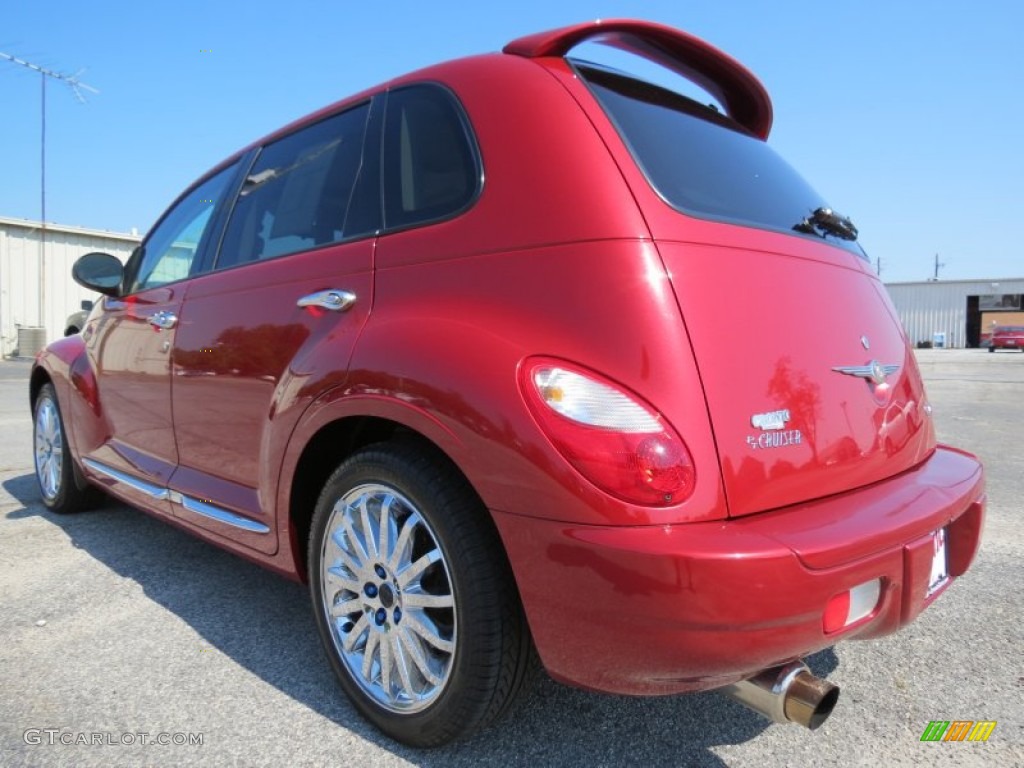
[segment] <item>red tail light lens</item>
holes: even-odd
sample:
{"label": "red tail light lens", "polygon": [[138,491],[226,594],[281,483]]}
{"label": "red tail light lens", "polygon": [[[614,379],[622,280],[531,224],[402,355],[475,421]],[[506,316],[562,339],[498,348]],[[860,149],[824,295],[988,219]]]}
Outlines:
{"label": "red tail light lens", "polygon": [[594,373],[561,361],[546,359],[530,359],[522,366],[520,383],[526,402],[542,430],[562,456],[590,482],[612,495],[629,502],[650,506],[666,506],[684,501],[694,491],[695,475],[693,461],[685,444],[670,424],[656,411],[633,394]]}

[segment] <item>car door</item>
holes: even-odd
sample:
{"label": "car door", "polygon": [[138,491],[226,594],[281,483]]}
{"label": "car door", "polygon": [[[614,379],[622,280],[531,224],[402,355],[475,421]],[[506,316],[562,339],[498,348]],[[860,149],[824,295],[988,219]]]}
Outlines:
{"label": "car door", "polygon": [[343,382],[354,343],[371,308],[373,252],[380,206],[376,152],[376,111],[368,101],[295,131],[261,148],[241,186],[225,229],[213,271],[191,280],[174,343],[172,399],[180,465],[171,481],[174,513],[193,525],[266,553],[277,551],[272,521],[277,476],[284,444],[302,409],[316,394]]}
{"label": "car door", "polygon": [[171,412],[170,359],[187,280],[208,237],[214,215],[237,168],[235,164],[206,179],[184,194],[165,214],[129,260],[121,297],[105,297],[96,323],[86,337],[86,348],[96,375],[98,395],[108,432],[100,444],[83,457],[83,463],[128,497],[147,506],[162,508],[167,484],[178,461]]}

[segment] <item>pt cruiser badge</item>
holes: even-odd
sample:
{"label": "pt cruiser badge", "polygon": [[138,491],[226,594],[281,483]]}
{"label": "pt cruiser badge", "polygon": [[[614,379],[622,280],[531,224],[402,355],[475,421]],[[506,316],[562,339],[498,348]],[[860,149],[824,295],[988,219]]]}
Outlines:
{"label": "pt cruiser badge", "polygon": [[790,412],[786,409],[751,415],[751,425],[762,430],[761,435],[748,435],[746,441],[749,447],[756,450],[782,447],[790,445],[798,445],[802,443],[802,433],[798,430],[785,430],[785,426],[791,417]]}

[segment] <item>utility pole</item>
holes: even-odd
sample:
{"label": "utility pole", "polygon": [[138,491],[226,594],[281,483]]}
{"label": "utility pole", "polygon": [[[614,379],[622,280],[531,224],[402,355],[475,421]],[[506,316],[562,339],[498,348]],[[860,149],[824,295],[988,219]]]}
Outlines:
{"label": "utility pole", "polygon": [[934,262],[934,276],[933,280],[938,282],[939,276],[939,272],[940,268],[945,266],[945,263],[939,263],[939,254],[936,252]]}
{"label": "utility pole", "polygon": [[70,86],[77,100],[81,103],[85,103],[85,99],[81,93],[82,89],[99,94],[98,90],[79,81],[84,69],[72,76],[52,71],[4,52],[0,52],[0,57],[14,63],[40,73],[41,79],[41,166],[40,170],[41,188],[40,244],[39,255],[39,300],[38,323],[39,327],[45,328],[45,301],[46,297],[45,284],[46,206],[45,180],[46,176],[46,82],[48,77],[65,82]]}
{"label": "utility pole", "polygon": [[882,261],[880,255],[876,261],[876,272],[880,277],[882,273]]}

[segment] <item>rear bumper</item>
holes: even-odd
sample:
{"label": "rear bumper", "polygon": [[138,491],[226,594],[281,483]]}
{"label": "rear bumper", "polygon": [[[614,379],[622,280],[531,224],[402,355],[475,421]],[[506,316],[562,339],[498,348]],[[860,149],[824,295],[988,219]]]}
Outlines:
{"label": "rear bumper", "polygon": [[[946,527],[949,573],[953,579],[966,571],[978,550],[984,511],[983,469],[973,456],[941,446],[924,464],[887,481],[849,493],[772,512],[727,521],[654,527],[594,527],[540,520],[498,512],[494,514],[513,566],[537,647],[549,674],[565,682],[614,693],[659,694],[714,688],[830,646],[842,638],[885,636],[912,620],[946,588],[927,597],[935,530]],[[826,635],[822,623],[824,607],[831,596],[878,577],[883,585],[874,614],[847,630]]]}

